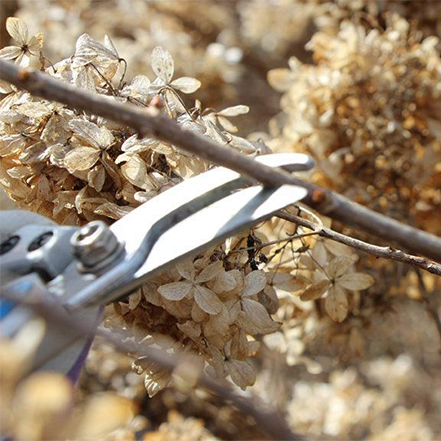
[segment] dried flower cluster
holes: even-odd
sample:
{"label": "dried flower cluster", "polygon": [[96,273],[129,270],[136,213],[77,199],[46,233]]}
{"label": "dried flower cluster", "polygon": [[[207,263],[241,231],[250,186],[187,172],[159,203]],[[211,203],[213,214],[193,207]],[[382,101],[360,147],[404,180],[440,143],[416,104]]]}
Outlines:
{"label": "dried flower cluster", "polygon": [[284,134],[271,146],[277,150],[301,149],[316,157],[320,174],[315,176],[316,181],[344,193],[352,199],[399,219],[425,227],[431,231],[441,231],[435,224],[440,202],[441,116],[435,103],[440,99],[441,64],[436,46],[438,41],[434,36],[421,41],[412,33],[407,22],[398,16],[391,16],[386,31],[367,30],[350,22],[344,22],[336,37],[322,32],[317,33],[308,44],[317,63],[313,66],[305,65],[294,58],[290,59],[290,68],[273,70],[269,75],[270,82],[277,90],[285,92],[281,103],[286,119],[274,121],[273,130]]}
{"label": "dried flower cluster", "polygon": [[[195,157],[178,152],[174,147],[152,139],[141,139],[128,129],[92,116],[81,114],[62,105],[35,98],[24,92],[14,92],[7,95],[1,102],[1,181],[11,199],[62,223],[74,224],[99,218],[118,219],[135,207],[177,182],[207,169],[207,164]],[[246,140],[227,131],[237,131],[227,118],[248,112],[246,106],[238,106],[215,113],[203,111],[198,103],[191,111],[185,107],[179,93],[192,93],[200,87],[200,81],[190,77],[173,78],[174,63],[169,52],[159,47],[153,49],[152,68],[156,76],[154,82],[144,75],[137,75],[130,84],[125,84],[122,77],[125,60],[120,58],[109,37],[102,45],[84,33],[78,40],[74,56],[45,69],[50,75],[95,93],[99,93],[121,102],[130,102],[142,107],[156,104],[185,128],[207,135],[219,142],[230,145],[248,153],[255,153],[258,149]],[[7,22],[12,30],[12,22],[22,35],[28,34],[26,25],[20,19],[11,19]],[[9,57],[3,53],[0,57]],[[15,60],[22,63],[20,57]]]}

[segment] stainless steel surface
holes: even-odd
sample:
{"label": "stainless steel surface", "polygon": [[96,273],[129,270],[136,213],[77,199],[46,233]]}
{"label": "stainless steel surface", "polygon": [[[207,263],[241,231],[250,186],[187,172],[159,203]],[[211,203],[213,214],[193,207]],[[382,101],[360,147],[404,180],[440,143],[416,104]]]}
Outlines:
{"label": "stainless steel surface", "polygon": [[33,271],[40,272],[47,279],[51,279],[63,272],[68,265],[72,262],[73,258],[71,251],[70,240],[72,234],[76,231],[77,227],[61,227],[52,223],[48,225],[27,225],[15,231],[13,236],[19,238],[16,244],[10,251],[6,252],[0,256],[0,275],[2,278],[2,283],[18,275],[23,275]]}
{"label": "stainless steel surface", "polygon": [[102,221],[97,220],[89,223],[80,229],[72,236],[71,241],[74,256],[78,259],[81,264],[80,270],[87,272],[95,272],[103,269],[113,262],[119,257],[123,249],[123,245],[118,239],[111,229]]}

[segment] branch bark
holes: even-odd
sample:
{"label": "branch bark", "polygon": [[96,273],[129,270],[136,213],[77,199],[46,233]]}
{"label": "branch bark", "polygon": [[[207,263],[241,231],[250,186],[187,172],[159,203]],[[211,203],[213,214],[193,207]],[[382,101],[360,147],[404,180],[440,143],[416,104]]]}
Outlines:
{"label": "branch bark", "polygon": [[329,228],[323,227],[319,225],[298,216],[279,211],[275,215],[280,218],[300,225],[310,229],[316,231],[319,236],[338,242],[378,257],[394,260],[408,264],[427,271],[436,275],[441,276],[441,264],[426,259],[422,257],[411,255],[390,246],[383,247],[371,244],[345,235],[337,232]]}
{"label": "branch bark", "polygon": [[28,91],[33,95],[62,103],[77,109],[92,113],[129,126],[144,136],[151,136],[169,143],[219,165],[227,167],[262,183],[267,186],[298,185],[308,190],[308,194],[302,202],[321,213],[349,226],[399,244],[407,250],[441,261],[441,238],[395,220],[357,204],[338,194],[292,176],[285,172],[260,164],[228,147],[220,145],[208,138],[193,132],[183,129],[175,122],[156,111],[138,108],[132,105],[115,102],[96,94],[92,94],[63,83],[43,73],[18,67],[12,62],[0,60],[0,78]]}

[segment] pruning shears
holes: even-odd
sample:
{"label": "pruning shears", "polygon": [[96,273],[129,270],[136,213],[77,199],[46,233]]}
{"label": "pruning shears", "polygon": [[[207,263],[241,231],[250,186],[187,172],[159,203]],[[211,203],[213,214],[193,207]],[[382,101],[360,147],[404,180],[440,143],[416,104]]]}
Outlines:
{"label": "pruning shears", "polygon": [[[154,276],[184,259],[197,254],[211,246],[270,217],[273,212],[300,201],[308,192],[299,186],[264,187],[227,168],[217,167],[181,183],[148,201],[109,227],[102,221],[93,221],[82,227],[59,226],[38,215],[32,214],[24,226],[19,211],[0,212],[0,275],[1,279],[0,324],[2,336],[11,337],[36,314],[22,302],[31,300],[45,302],[68,316],[74,314],[76,319],[98,323],[99,313],[103,306],[126,296]],[[51,327],[49,323],[41,354],[37,356],[36,367],[61,371],[75,376],[90,344],[73,332]],[[314,164],[311,158],[302,154],[272,154],[258,157],[254,160],[269,166],[282,168],[288,172],[309,171]]]}

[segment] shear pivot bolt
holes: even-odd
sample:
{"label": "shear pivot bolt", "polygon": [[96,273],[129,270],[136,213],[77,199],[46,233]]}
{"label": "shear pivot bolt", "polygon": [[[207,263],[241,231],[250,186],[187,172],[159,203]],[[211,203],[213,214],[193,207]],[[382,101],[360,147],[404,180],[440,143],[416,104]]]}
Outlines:
{"label": "shear pivot bolt", "polygon": [[119,256],[119,252],[121,245],[115,235],[105,223],[101,221],[92,221],[82,228],[72,236],[71,242],[74,256],[81,262],[85,269],[93,269],[97,267],[101,268],[109,263]]}

